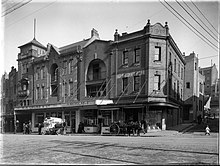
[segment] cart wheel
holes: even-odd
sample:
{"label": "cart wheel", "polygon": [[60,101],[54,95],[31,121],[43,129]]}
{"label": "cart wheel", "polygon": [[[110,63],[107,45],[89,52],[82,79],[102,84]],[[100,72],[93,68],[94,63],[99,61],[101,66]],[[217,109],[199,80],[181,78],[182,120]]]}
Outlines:
{"label": "cart wheel", "polygon": [[110,134],[114,135],[118,135],[120,130],[119,126],[116,124],[112,124],[110,127]]}

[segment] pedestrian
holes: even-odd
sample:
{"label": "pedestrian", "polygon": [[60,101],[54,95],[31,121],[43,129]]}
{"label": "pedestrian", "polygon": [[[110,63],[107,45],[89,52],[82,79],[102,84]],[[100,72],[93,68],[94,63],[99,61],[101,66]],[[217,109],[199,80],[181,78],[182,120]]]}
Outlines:
{"label": "pedestrian", "polygon": [[31,134],[32,130],[32,128],[31,121],[29,119],[28,126],[29,134]]}
{"label": "pedestrian", "polygon": [[40,122],[38,125],[38,134],[41,135],[42,124]]}
{"label": "pedestrian", "polygon": [[23,125],[23,134],[26,134],[26,126],[24,122]]}
{"label": "pedestrian", "polygon": [[[141,122],[139,122],[141,121],[137,122],[137,136],[140,136],[140,133],[142,129]],[[144,131],[144,130],[143,129],[143,131]]]}
{"label": "pedestrian", "polygon": [[206,134],[210,135],[210,131],[211,131],[208,125],[207,126],[205,130],[205,135],[208,135]]}
{"label": "pedestrian", "polygon": [[63,135],[66,135],[66,123],[64,118],[63,127]]}
{"label": "pedestrian", "polygon": [[25,124],[25,130],[26,134],[29,134],[29,125],[27,121]]}

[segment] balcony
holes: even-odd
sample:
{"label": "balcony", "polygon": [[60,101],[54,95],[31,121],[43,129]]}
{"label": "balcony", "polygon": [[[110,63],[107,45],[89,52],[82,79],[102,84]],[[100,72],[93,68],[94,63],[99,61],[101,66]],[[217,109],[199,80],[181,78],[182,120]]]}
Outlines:
{"label": "balcony", "polygon": [[92,81],[97,81],[106,79],[106,71],[102,72],[100,72],[92,73],[87,75],[87,81],[91,82]]}
{"label": "balcony", "polygon": [[19,91],[18,92],[18,96],[21,97],[25,97],[29,95],[29,90],[21,90]]}

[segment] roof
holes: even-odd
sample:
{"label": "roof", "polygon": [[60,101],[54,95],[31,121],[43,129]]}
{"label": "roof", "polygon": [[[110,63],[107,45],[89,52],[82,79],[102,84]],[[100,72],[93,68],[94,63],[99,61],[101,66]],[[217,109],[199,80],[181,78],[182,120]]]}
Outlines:
{"label": "roof", "polygon": [[78,46],[84,47],[84,46],[89,40],[90,39],[86,39],[72,44],[71,44],[61,47],[58,49],[62,52],[64,50],[70,49],[70,48]]}
{"label": "roof", "polygon": [[18,47],[19,48],[24,47],[24,46],[32,44],[33,45],[40,47],[44,49],[46,49],[46,47],[39,42],[34,38],[33,40],[25,44]]}

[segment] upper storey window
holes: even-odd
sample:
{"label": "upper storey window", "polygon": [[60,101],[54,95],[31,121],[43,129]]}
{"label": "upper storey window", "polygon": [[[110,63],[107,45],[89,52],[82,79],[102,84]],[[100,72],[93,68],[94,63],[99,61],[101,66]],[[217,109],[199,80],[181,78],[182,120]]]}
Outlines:
{"label": "upper storey window", "polygon": [[140,48],[136,48],[134,51],[134,63],[140,63]]}
{"label": "upper storey window", "polygon": [[126,49],[124,52],[123,50],[122,63],[124,65],[128,65],[128,51]]}
{"label": "upper storey window", "polygon": [[157,46],[155,46],[155,52],[154,57],[154,61],[161,61],[161,47]]}

